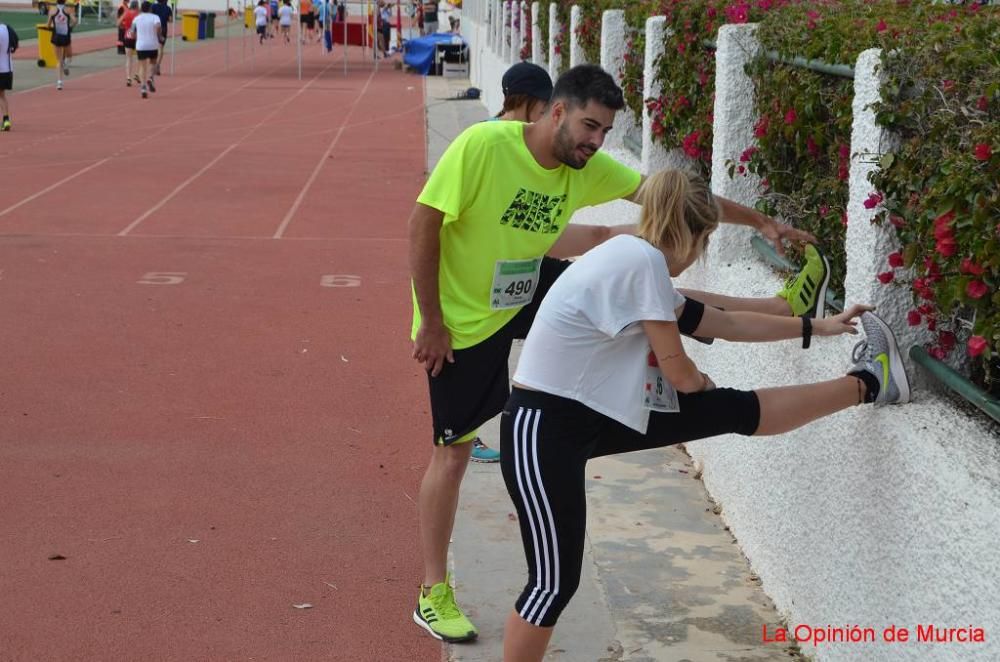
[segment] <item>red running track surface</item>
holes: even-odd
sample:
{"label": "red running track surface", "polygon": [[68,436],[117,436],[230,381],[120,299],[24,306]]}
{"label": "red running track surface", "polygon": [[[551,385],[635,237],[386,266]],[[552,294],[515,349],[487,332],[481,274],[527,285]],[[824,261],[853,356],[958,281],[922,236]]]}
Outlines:
{"label": "red running track surface", "polygon": [[74,80],[61,94],[50,88],[12,96],[14,132],[0,135],[0,339],[4,354],[0,397],[0,660],[439,660],[442,649],[410,621],[420,575],[415,498],[431,444],[423,373],[410,357],[406,220],[425,176],[424,86],[421,79],[386,66],[377,72],[355,52],[345,77],[340,57],[307,50],[301,83],[295,75],[294,48],[269,45],[224,71],[221,41],[178,55],[178,76],[164,76],[150,100],[123,86],[119,69]]}

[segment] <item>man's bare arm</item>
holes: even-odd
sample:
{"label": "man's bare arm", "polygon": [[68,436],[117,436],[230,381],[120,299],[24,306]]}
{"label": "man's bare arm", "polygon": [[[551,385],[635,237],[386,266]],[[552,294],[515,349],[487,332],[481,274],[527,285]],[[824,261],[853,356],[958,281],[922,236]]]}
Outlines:
{"label": "man's bare arm", "polygon": [[421,323],[414,341],[413,358],[420,362],[434,376],[439,375],[445,360],[453,362],[450,336],[444,324],[439,295],[440,233],[443,222],[443,212],[417,202],[409,220],[409,260],[412,281],[420,313]]}

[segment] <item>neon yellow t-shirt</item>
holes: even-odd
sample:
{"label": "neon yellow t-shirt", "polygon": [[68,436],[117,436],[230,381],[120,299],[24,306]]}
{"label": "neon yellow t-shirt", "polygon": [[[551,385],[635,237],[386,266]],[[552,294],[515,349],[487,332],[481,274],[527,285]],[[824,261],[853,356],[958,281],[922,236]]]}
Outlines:
{"label": "neon yellow t-shirt", "polygon": [[[454,350],[473,346],[490,337],[514,317],[520,308],[492,309],[490,295],[497,261],[531,259],[544,256],[556,241],[577,209],[629,196],[640,185],[641,175],[601,151],[594,154],[583,169],[576,170],[565,165],[549,170],[539,165],[523,142],[524,124],[514,121],[480,122],[463,131],[449,146],[432,173],[417,201],[445,213],[440,238],[439,296],[445,325],[449,330]],[[413,338],[420,325],[419,309],[414,295]]]}

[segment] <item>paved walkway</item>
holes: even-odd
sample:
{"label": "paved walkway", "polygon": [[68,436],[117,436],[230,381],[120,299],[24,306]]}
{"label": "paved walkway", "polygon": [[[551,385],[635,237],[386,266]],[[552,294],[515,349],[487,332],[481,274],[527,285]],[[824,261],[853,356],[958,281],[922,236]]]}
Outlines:
{"label": "paved walkway", "polygon": [[[588,539],[582,584],[555,633],[546,659],[572,661],[678,662],[788,660],[797,656],[787,645],[762,643],[762,625],[772,631],[783,622],[763,590],[702,484],[697,469],[683,450],[677,447],[596,460],[588,464]],[[499,465],[471,464],[465,481],[451,550],[459,600],[481,631],[477,643],[446,647],[442,659],[457,662],[495,662],[502,659],[502,625],[526,576],[514,509],[504,487]],[[456,94],[470,86],[470,81],[427,77],[429,165],[435,163],[451,138],[468,125],[488,115],[479,101],[454,100]],[[497,418],[481,430],[484,441],[498,448],[499,423]],[[515,345],[512,370],[520,352]]]}

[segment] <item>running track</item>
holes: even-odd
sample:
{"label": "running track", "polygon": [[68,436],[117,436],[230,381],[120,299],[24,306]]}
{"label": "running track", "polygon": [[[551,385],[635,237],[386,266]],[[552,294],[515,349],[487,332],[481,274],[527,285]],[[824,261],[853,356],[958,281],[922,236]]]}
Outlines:
{"label": "running track", "polygon": [[441,648],[409,620],[421,572],[414,502],[429,449],[424,377],[410,358],[406,221],[426,169],[423,80],[385,66],[377,73],[356,54],[345,78],[341,59],[307,49],[301,83],[295,76],[294,47],[269,46],[252,60],[223,71],[222,41],[177,54],[177,76],[163,76],[157,93],[143,102],[116,70],[69,80],[63,93],[47,88],[12,96],[15,132],[0,135],[0,311],[0,660],[440,660]]}

